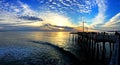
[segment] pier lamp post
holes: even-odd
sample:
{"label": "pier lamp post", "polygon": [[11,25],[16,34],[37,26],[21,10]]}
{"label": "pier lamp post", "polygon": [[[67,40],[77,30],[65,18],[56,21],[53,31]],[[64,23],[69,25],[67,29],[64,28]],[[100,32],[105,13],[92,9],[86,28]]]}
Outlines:
{"label": "pier lamp post", "polygon": [[[85,25],[83,25],[87,22],[84,20],[86,18],[82,17],[81,18],[83,26],[83,33],[85,30]],[[88,28],[87,29],[88,31]]]}
{"label": "pier lamp post", "polygon": [[84,23],[87,23],[85,21],[81,22],[83,23],[83,33],[84,31]]}
{"label": "pier lamp post", "polygon": [[88,31],[88,26],[87,28],[87,33]]}

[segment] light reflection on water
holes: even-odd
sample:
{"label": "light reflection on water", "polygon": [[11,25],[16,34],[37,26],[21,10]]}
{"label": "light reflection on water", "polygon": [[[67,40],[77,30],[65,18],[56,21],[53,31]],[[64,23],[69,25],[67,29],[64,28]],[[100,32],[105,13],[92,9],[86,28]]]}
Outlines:
{"label": "light reflection on water", "polygon": [[69,32],[0,32],[0,38],[1,36],[0,41],[4,41],[2,40],[6,41],[9,40],[10,41],[15,40],[13,41],[18,40],[25,41],[32,40],[41,41],[53,43],[61,46],[65,46],[63,45],[68,42],[69,34]]}
{"label": "light reflection on water", "polygon": [[49,42],[61,47],[64,47],[67,43],[68,45],[69,33],[70,32],[30,32],[32,33],[28,33],[27,38],[34,40],[39,41]]}
{"label": "light reflection on water", "polygon": [[[39,65],[37,64],[44,65],[66,65],[70,63],[70,65],[77,65],[73,63],[75,62],[76,64],[76,60],[75,59],[71,59],[70,55],[60,48],[59,47],[65,48],[69,43],[68,41],[69,37],[69,32],[0,32],[0,63],[1,65],[5,65],[11,61],[12,61],[10,65],[12,65],[14,63],[13,61],[15,61],[15,64],[17,65],[24,65],[24,64],[24,62],[29,64],[31,62],[36,64],[33,65]],[[17,63],[23,63],[23,64],[16,64]],[[48,43],[43,43],[45,42],[50,42]],[[38,42],[33,42],[36,41]],[[58,46],[53,46],[56,45]],[[40,42],[41,41],[43,42]],[[22,61],[19,61],[20,60]],[[71,62],[72,61],[74,62]],[[1,64],[2,63],[4,64]]]}
{"label": "light reflection on water", "polygon": [[[5,55],[7,51],[8,53],[10,50],[11,55],[15,55],[19,57],[20,55],[24,57],[25,56],[27,55],[25,54],[31,54],[35,56],[37,56],[37,55],[38,53],[40,58],[39,61],[42,58],[52,62],[51,59],[54,60],[59,59],[60,62],[62,62],[61,59],[64,59],[62,55],[62,53],[57,50],[52,46],[48,44],[44,43],[40,43],[40,41],[44,42],[48,42],[52,44],[52,45],[56,45],[56,46],[64,48],[64,50],[68,51],[75,55],[77,58],[82,59],[84,60],[85,58],[88,59],[83,55],[88,55],[81,52],[82,51],[80,47],[81,43],[82,42],[78,41],[79,40],[74,38],[77,38],[77,35],[72,36],[68,34],[70,33],[68,32],[0,32],[0,56]],[[109,45],[107,42],[106,47],[106,55],[104,56],[109,56],[110,54],[109,49],[110,51],[109,46]],[[99,51],[100,52],[100,56],[101,56],[101,52]],[[58,63],[58,61],[54,61],[56,62]],[[43,62],[42,59],[41,62]],[[60,65],[61,65],[63,64],[58,64]],[[34,43],[39,43],[37,44]],[[96,53],[95,51],[94,53]],[[9,53],[8,55],[10,55]],[[35,57],[37,58],[39,57]],[[49,57],[51,58],[48,58]]]}

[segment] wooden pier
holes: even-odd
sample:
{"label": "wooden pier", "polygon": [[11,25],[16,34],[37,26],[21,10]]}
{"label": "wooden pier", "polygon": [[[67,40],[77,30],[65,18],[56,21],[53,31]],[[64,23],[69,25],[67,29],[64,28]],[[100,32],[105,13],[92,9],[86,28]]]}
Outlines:
{"label": "wooden pier", "polygon": [[118,60],[119,56],[118,58],[119,54],[119,40],[117,38],[117,42],[115,44],[115,51],[114,49],[113,54],[111,58],[110,63],[109,65],[119,65],[118,63],[119,61]]}
{"label": "wooden pier", "polygon": [[[98,32],[78,32],[74,33],[70,33],[71,36],[72,34],[72,41],[77,42],[78,42],[78,43],[81,47],[84,52],[85,52],[86,56],[88,59],[89,60],[90,60],[101,63],[103,65],[118,65],[118,54],[119,56],[118,52],[119,54],[118,48],[119,50],[119,36],[114,34],[110,34],[103,32],[102,33]],[[109,52],[108,50],[109,48]]]}

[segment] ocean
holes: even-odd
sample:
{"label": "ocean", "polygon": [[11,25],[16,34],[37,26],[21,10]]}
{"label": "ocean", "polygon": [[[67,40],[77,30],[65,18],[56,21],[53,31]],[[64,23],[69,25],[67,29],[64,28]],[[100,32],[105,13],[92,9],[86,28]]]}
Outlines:
{"label": "ocean", "polygon": [[[92,48],[91,50],[86,47],[86,43],[82,43],[77,37],[77,35],[73,35],[69,34],[71,32],[41,32],[37,31],[31,32],[19,31],[17,31],[12,32],[0,32],[0,65],[95,65],[99,63],[102,63],[99,65],[107,65],[101,62],[106,62],[108,63],[111,56],[112,52],[109,47],[109,43],[107,43],[105,44],[106,52],[103,58],[102,49],[102,43],[98,43],[100,49],[99,50],[97,46],[95,47],[96,49],[92,51]],[[103,59],[106,61],[101,61]]]}
{"label": "ocean", "polygon": [[[17,31],[19,32],[0,32],[0,64],[3,65],[72,65],[76,64],[77,58],[76,60],[72,58],[76,58],[71,51],[75,52],[73,51],[75,50],[74,47],[75,45],[71,43],[70,42],[70,37],[69,32],[23,32]],[[70,56],[73,55],[72,57]],[[72,48],[73,46],[73,50]],[[67,52],[69,53],[66,53]]]}

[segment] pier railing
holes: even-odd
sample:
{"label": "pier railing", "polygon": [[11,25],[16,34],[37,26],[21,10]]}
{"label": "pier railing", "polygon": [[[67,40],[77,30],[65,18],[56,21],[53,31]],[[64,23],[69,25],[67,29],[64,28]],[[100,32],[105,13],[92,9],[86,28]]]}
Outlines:
{"label": "pier railing", "polygon": [[[118,65],[118,58],[119,52],[118,54],[119,50],[118,52],[119,46],[119,40],[118,36],[114,34],[110,34],[103,32],[104,33],[91,32],[87,33],[89,32],[79,32],[75,33],[71,33],[73,37],[74,40],[71,41],[77,41],[78,45],[79,43],[82,48],[84,52],[85,50],[85,54],[88,53],[90,53],[85,56],[89,56],[87,58],[90,56],[89,60],[90,59],[91,60],[95,60],[95,62],[98,62],[102,64],[103,65]],[[109,54],[107,54],[107,52],[108,50],[109,52]],[[109,56],[109,57],[106,56],[110,55]],[[109,50],[108,49],[109,47]]]}

